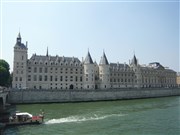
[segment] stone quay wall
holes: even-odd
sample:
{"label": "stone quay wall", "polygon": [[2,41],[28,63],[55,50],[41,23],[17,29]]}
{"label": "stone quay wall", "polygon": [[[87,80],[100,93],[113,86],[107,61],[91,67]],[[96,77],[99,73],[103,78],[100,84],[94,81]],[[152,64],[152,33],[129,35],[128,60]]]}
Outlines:
{"label": "stone quay wall", "polygon": [[180,90],[179,88],[169,89],[164,89],[160,88],[162,89],[119,89],[99,90],[33,90],[35,89],[29,90],[10,90],[9,95],[9,102],[14,104],[33,103],[44,103],[63,102],[77,102],[96,101],[103,101],[114,100],[131,99],[150,98],[160,97],[175,96],[180,96]]}

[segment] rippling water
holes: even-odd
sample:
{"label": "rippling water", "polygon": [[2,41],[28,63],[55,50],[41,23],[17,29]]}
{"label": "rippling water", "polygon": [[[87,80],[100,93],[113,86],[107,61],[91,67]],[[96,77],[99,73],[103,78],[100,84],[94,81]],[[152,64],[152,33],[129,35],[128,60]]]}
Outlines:
{"label": "rippling water", "polygon": [[41,108],[45,110],[45,123],[40,125],[29,125],[9,128],[5,130],[4,134],[7,135],[180,135],[180,97],[168,97],[166,98],[156,98],[148,99],[128,100],[119,101],[97,102],[75,103],[69,103],[39,104],[35,104],[17,105],[15,109],[17,110],[31,112],[29,113],[38,114]]}

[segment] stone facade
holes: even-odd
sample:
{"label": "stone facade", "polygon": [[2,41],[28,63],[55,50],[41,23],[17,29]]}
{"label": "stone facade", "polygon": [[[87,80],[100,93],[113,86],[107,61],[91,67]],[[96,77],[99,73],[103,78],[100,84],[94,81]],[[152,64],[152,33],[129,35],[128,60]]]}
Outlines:
{"label": "stone facade", "polygon": [[164,68],[161,64],[157,62],[151,63],[146,67],[139,64],[135,56],[133,58],[130,64],[109,63],[106,56],[104,52],[101,58],[99,65],[93,61],[88,50],[88,53],[84,61],[80,61],[78,58],[74,57],[54,56],[50,56],[47,49],[47,53],[44,56],[33,54],[29,60],[28,57],[28,53],[27,42],[25,46],[21,41],[21,36],[19,32],[16,43],[14,47],[14,55],[13,78],[13,88],[22,89],[60,89],[64,90],[69,89],[83,90],[94,89],[106,89],[129,88],[139,88],[162,87],[176,87],[176,73],[172,70]]}
{"label": "stone facade", "polygon": [[180,89],[176,88],[171,89],[161,88],[147,88],[145,89],[123,89],[119,90],[115,89],[91,90],[45,90],[34,90],[36,89],[30,90],[11,90],[9,93],[9,102],[14,104],[19,103],[33,103],[62,102],[76,102],[95,101],[99,101],[118,100],[124,99],[151,98],[157,97],[176,96],[180,96]]}

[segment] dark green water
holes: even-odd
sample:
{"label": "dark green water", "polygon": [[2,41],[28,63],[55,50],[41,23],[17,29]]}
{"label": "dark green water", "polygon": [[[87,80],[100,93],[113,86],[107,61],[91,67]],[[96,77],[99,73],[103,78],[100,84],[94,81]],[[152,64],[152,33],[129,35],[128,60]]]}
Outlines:
{"label": "dark green water", "polygon": [[6,135],[180,135],[180,97],[168,97],[166,98],[155,98],[149,99],[129,100],[119,101],[97,102],[79,103],[43,104],[17,105],[16,108],[17,110],[26,111],[34,114],[38,114],[40,109],[45,109],[45,124],[39,125],[29,125],[10,128],[6,129],[4,133]]}

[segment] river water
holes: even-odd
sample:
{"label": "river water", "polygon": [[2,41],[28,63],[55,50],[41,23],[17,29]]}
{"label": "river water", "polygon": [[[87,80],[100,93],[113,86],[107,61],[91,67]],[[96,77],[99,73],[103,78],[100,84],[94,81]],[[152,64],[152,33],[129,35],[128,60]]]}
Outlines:
{"label": "river water", "polygon": [[8,128],[4,131],[4,135],[180,135],[180,97],[167,97],[165,98],[155,98],[147,99],[127,100],[115,101],[97,102],[75,103],[63,103],[41,104],[35,104],[17,105],[14,109],[22,111],[26,111],[37,115],[40,111],[40,109],[44,109],[45,113],[45,123],[40,125],[28,125],[16,127]]}

